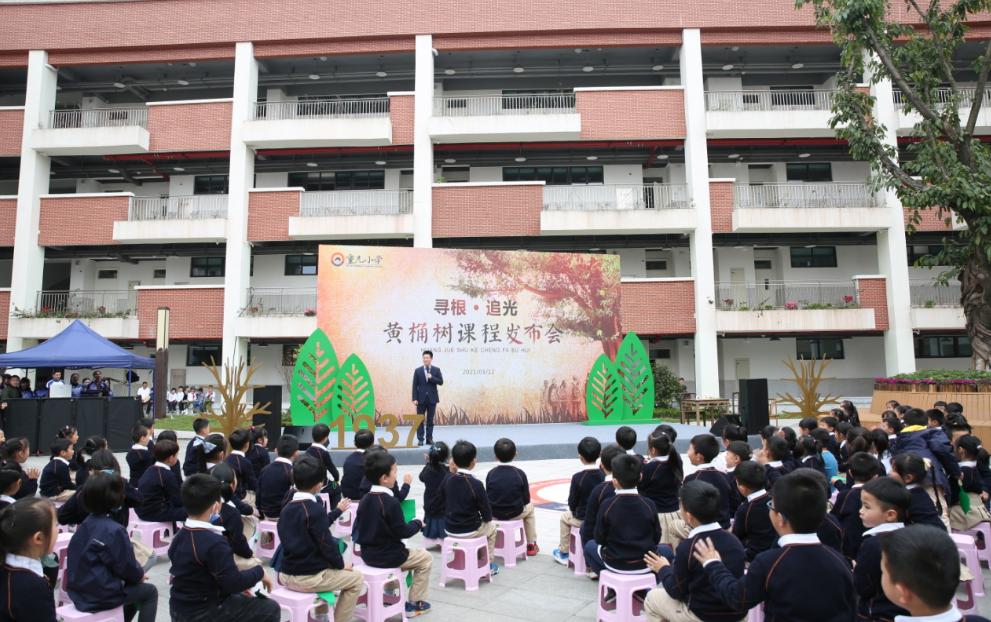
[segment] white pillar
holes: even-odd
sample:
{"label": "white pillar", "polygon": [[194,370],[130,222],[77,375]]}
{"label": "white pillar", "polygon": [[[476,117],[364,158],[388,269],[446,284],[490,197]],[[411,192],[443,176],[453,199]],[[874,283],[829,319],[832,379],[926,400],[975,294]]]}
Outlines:
{"label": "white pillar", "polygon": [[[38,245],[40,210],[40,195],[48,192],[51,166],[50,158],[32,149],[32,130],[47,126],[49,113],[55,106],[57,73],[48,63],[48,54],[44,51],[30,51],[29,55],[17,202],[17,212],[12,267],[10,309],[34,309],[42,281],[44,267],[45,249]],[[13,324],[7,342],[7,351],[17,351],[25,347],[23,338],[15,334]]]}
{"label": "white pillar", "polygon": [[224,311],[222,355],[235,365],[247,355],[247,340],[238,337],[235,330],[238,311],[246,305],[246,292],[249,285],[251,247],[247,240],[247,231],[249,190],[253,184],[255,161],[254,151],[243,142],[242,133],[243,122],[247,121],[258,94],[258,64],[253,55],[253,43],[236,43],[230,160],[224,304]]}
{"label": "white pillar", "polygon": [[687,29],[683,31],[683,44],[680,57],[681,82],[684,87],[686,128],[685,154],[686,176],[691,191],[696,213],[695,231],[690,237],[691,264],[694,287],[696,330],[695,337],[695,392],[698,397],[721,397],[719,371],[715,308],[713,301],[715,287],[709,185],[705,106],[700,33],[699,29]]}
{"label": "white pillar", "polygon": [[433,109],[434,79],[434,60],[431,35],[417,35],[415,41],[415,74],[414,135],[413,202],[414,224],[414,247],[432,248],[432,212],[433,152],[428,126]]}

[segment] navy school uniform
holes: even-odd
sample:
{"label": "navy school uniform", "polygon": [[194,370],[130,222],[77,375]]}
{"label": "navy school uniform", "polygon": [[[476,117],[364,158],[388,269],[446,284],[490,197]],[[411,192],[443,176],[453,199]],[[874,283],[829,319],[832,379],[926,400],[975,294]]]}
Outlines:
{"label": "navy school uniform", "polygon": [[765,465],[765,467],[767,478],[767,489],[773,491],[773,486],[775,482],[789,472],[787,468],[782,461],[772,461]]}
{"label": "navy school uniform", "polygon": [[935,505],[925,489],[915,483],[908,486],[911,498],[909,509],[906,515],[905,524],[926,524],[940,529],[946,532],[946,526],[940,519]]}
{"label": "navy school uniform", "polygon": [[81,489],[84,485],[90,474],[91,464],[92,466],[92,460],[88,459],[83,467],[78,471],[76,473],[75,481],[77,489]]}
{"label": "navy school uniform", "polygon": [[328,493],[332,506],[336,506],[341,499],[342,495],[339,488],[340,474],[332,459],[330,454],[325,445],[314,443],[307,449],[306,453],[314,457],[324,465],[328,472],[329,478],[325,481],[325,485],[321,492]]}
{"label": "navy school uniform", "polygon": [[969,493],[980,495],[986,491],[984,482],[977,468],[977,463],[975,462],[971,467],[970,463],[961,463],[961,469],[962,477],[960,485],[962,492]]}
{"label": "navy school uniform", "polygon": [[15,498],[5,495],[0,495],[0,513],[7,507],[12,504],[16,502]]}
{"label": "navy school uniform", "polygon": [[224,528],[224,535],[232,549],[233,554],[243,558],[254,558],[254,552],[243,532],[244,524],[241,517],[243,513],[232,500],[223,503],[220,510],[219,517],[210,524]]}
{"label": "navy school uniform", "polygon": [[268,450],[265,445],[256,443],[252,445],[246,453],[246,456],[252,467],[252,472],[256,478],[261,472],[263,468],[271,463],[271,458]]}
{"label": "navy school uniform", "polygon": [[798,468],[810,468],[819,472],[825,476],[826,472],[825,466],[821,458],[816,455],[808,456],[802,459]]}
{"label": "navy school uniform", "polygon": [[170,469],[177,483],[181,485],[184,479],[181,465],[177,460],[176,464],[172,465]]}
{"label": "navy school uniform", "polygon": [[146,447],[138,445],[133,445],[126,455],[126,460],[129,467],[129,482],[133,487],[137,485],[145,471],[153,465],[155,461],[151,451]]}
{"label": "navy school uniform", "polygon": [[826,447],[829,452],[832,453],[838,464],[840,463],[840,447],[838,442],[835,437],[835,432],[829,432],[829,439]]}
{"label": "navy school uniform", "polygon": [[792,453],[789,453],[782,461],[785,467],[789,473],[800,467],[800,465]]}
{"label": "navy school uniform", "polygon": [[56,622],[56,611],[52,585],[44,575],[40,561],[12,554],[8,554],[0,571],[0,620],[24,622]]}
{"label": "navy school uniform", "polygon": [[569,492],[568,505],[573,517],[578,520],[584,520],[589,496],[594,488],[605,480],[605,472],[597,466],[591,465],[572,476]]}
{"label": "navy school uniform", "polygon": [[233,451],[225,459],[225,463],[232,468],[237,479],[237,485],[235,491],[238,497],[244,498],[246,491],[257,491],[257,480],[254,468],[243,452],[237,451]]}
{"label": "navy school uniform", "polygon": [[[402,501],[406,499],[410,491],[410,485],[405,483],[400,487],[398,480],[391,489],[397,500]],[[359,496],[362,498],[370,491],[373,485],[369,479],[363,477],[359,490]]]}
{"label": "navy school uniform", "polygon": [[616,492],[611,476],[607,476],[607,480],[596,486],[589,497],[586,510],[586,516],[580,528],[580,536],[583,547],[590,540],[594,539],[595,528],[598,518],[598,510],[605,501],[615,496]]}
{"label": "navy school uniform", "polygon": [[817,535],[821,543],[832,548],[836,551],[842,553],[842,528],[838,520],[835,515],[828,513],[817,531]]}
{"label": "navy school uniform", "polygon": [[200,447],[203,441],[203,437],[197,435],[187,446],[182,464],[182,471],[184,476],[188,477],[199,472],[199,461]]}
{"label": "navy school uniform", "polygon": [[77,528],[69,543],[67,554],[66,579],[66,592],[78,610],[85,612],[100,612],[115,608],[124,604],[129,586],[136,586],[142,582],[145,573],[135,558],[133,547],[125,528],[107,514],[97,515],[90,514]]}
{"label": "navy school uniform", "polygon": [[[60,525],[79,525],[90,515],[83,505],[81,498],[81,486],[62,506],[57,509],[57,519]],[[130,523],[130,509],[137,509],[144,503],[144,496],[140,491],[129,483],[125,482],[125,500],[122,508],[110,512],[109,516],[124,528],[128,527]]]}
{"label": "navy school uniform", "polygon": [[730,479],[728,475],[715,469],[711,464],[699,465],[695,472],[685,477],[684,481],[686,484],[697,479],[708,483],[716,487],[720,494],[720,512],[718,522],[724,530],[730,528]]}
{"label": "navy school uniform", "polygon": [[440,498],[439,491],[443,483],[451,473],[445,466],[436,470],[429,464],[424,466],[419,475],[419,480],[424,484],[423,509],[425,518],[436,519],[443,519],[445,508]]}
{"label": "navy school uniform", "polygon": [[469,472],[465,471],[460,471],[452,474],[443,483],[439,491],[439,497],[445,508],[444,518],[446,531],[448,535],[469,534],[477,532],[483,522],[489,522],[493,519],[484,485]]}
{"label": "navy school uniform", "polygon": [[422,521],[415,519],[407,523],[400,502],[393,496],[392,491],[380,486],[375,486],[368,494],[364,495],[360,503],[356,519],[360,534],[358,542],[361,546],[361,561],[366,565],[379,568],[398,568],[408,560],[409,552],[403,541],[417,534],[423,527]]}
{"label": "navy school uniform", "polygon": [[494,520],[510,520],[515,518],[523,512],[523,508],[531,502],[528,479],[526,473],[520,469],[508,463],[504,463],[496,466],[487,473],[485,487]]}
{"label": "navy school uniform", "polygon": [[27,473],[20,464],[13,461],[10,462],[15,465],[20,474],[21,483],[18,491],[13,495],[15,499],[19,500],[21,499],[35,496],[38,490],[38,480],[30,478]]}
{"label": "navy school uniform", "polygon": [[838,471],[841,473],[847,473],[849,466],[848,464],[849,460],[849,449],[846,440],[839,445],[838,451],[839,455],[837,459],[838,465]]}
{"label": "navy school uniform", "polygon": [[729,508],[730,516],[735,517],[737,510],[744,501],[744,497],[737,486],[737,483],[735,477],[735,467],[730,467],[725,471],[730,487]]}
{"label": "navy school uniform", "polygon": [[340,480],[341,489],[342,495],[354,501],[359,501],[361,497],[360,488],[364,479],[364,471],[363,464],[364,450],[357,450],[346,458],[343,464],[344,473]]}
{"label": "navy school uniform", "polygon": [[142,477],[137,488],[144,498],[143,503],[135,510],[142,521],[153,522],[178,522],[186,520],[188,515],[182,504],[179,485],[176,481],[170,469],[162,463],[155,463],[152,468],[148,469]]}
{"label": "navy school uniform", "polygon": [[681,481],[677,479],[668,465],[667,457],[653,457],[641,467],[641,478],[637,486],[639,493],[653,502],[659,513],[667,513],[679,511],[679,501],[678,496],[681,485]]}
{"label": "navy school uniform", "polygon": [[748,497],[737,510],[732,530],[733,535],[737,537],[745,549],[747,563],[753,561],[756,555],[773,547],[779,537],[770,519],[768,503],[772,498],[769,492],[762,490]]}
{"label": "navy school uniform", "polygon": [[280,572],[291,576],[314,575],[330,568],[339,570],[344,568],[345,562],[340,550],[338,541],[330,532],[331,520],[323,503],[317,500],[313,494],[297,492],[283,510],[278,523],[278,530],[283,552],[283,558]]}
{"label": "navy school uniform", "polygon": [[655,505],[648,499],[638,494],[636,489],[619,489],[614,496],[605,500],[599,508],[593,537],[598,547],[599,555],[607,569],[623,573],[636,573],[648,571],[644,558],[648,551],[655,551],[661,536],[661,529]]}
{"label": "navy school uniform", "polygon": [[842,540],[841,553],[850,560],[856,559],[865,529],[860,517],[862,484],[857,484],[854,488],[840,491],[833,507],[830,512],[837,518],[842,530]]}
{"label": "navy school uniform", "polygon": [[686,604],[691,612],[703,622],[718,622],[745,618],[747,611],[726,603],[710,581],[708,574],[700,562],[695,559],[693,553],[697,542],[709,538],[720,554],[724,568],[736,579],[743,576],[745,565],[745,552],[739,541],[732,535],[721,529],[718,522],[694,528],[688,538],[679,543],[672,564],[661,569],[658,575],[661,588],[671,597]]}
{"label": "navy school uniform", "polygon": [[256,505],[261,513],[270,518],[278,518],[282,509],[283,500],[293,485],[292,474],[292,464],[288,459],[280,457],[263,469],[258,478],[258,490],[256,496]]}
{"label": "navy school uniform", "polygon": [[882,575],[880,534],[904,527],[903,523],[887,523],[866,531],[854,568],[854,579],[859,598],[858,613],[860,618],[880,622],[894,621],[895,617],[909,615],[908,611],[891,602],[883,592],[881,581]]}
{"label": "navy school uniform", "polygon": [[[772,621],[809,620],[809,612],[816,612],[816,622],[849,622],[855,618],[856,595],[852,571],[841,554],[818,542],[814,534],[795,534],[778,539],[782,547],[766,551],[755,558],[742,578],[735,577],[725,565],[716,561],[708,562],[705,567],[711,581],[724,602],[741,611],[748,611],[763,602],[765,619]],[[814,585],[809,585],[809,571],[815,572]]]}
{"label": "navy school uniform", "polygon": [[76,490],[76,485],[71,478],[71,472],[68,461],[59,457],[55,457],[44,467],[41,474],[39,487],[42,495],[49,497],[54,497],[67,490]]}

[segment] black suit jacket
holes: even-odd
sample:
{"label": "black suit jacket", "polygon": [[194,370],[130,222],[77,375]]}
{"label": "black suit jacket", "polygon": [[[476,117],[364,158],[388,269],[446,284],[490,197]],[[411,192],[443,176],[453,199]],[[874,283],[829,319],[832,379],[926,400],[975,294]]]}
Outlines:
{"label": "black suit jacket", "polygon": [[426,372],[423,366],[418,367],[414,372],[412,390],[412,400],[426,404],[434,404],[439,403],[439,398],[437,386],[444,384],[441,369],[431,364],[430,369],[431,377],[428,381],[426,377]]}

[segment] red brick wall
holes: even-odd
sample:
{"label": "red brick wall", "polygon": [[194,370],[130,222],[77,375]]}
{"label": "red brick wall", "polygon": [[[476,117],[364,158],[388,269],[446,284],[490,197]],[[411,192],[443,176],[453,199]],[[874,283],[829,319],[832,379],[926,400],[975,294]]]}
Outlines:
{"label": "red brick wall", "polygon": [[6,340],[8,336],[10,300],[10,291],[0,291],[0,339]]}
{"label": "red brick wall", "polygon": [[125,51],[111,49],[51,51],[49,55],[49,62],[54,66],[117,64],[156,63],[219,60],[233,60],[235,56],[235,46],[233,42],[223,45],[203,46],[199,47],[171,46],[149,49],[134,49]]}
{"label": "red brick wall", "polygon": [[249,207],[247,240],[252,241],[271,241],[290,240],[288,233],[289,218],[299,216],[301,195],[300,191],[284,191],[282,192],[255,192],[249,193]]}
{"label": "red brick wall", "polygon": [[577,110],[581,117],[581,139],[640,139],[681,138],[686,136],[684,112],[684,90],[580,91],[576,93]]}
{"label": "red brick wall", "polygon": [[696,329],[695,322],[694,285],[693,281],[675,281],[673,282],[625,282],[621,284],[621,328],[624,333],[635,332],[642,335],[651,335],[694,334]]}
{"label": "red brick wall", "polygon": [[795,29],[787,31],[771,31],[755,28],[742,31],[729,28],[724,29],[705,30],[700,33],[701,42],[702,46],[735,46],[758,45],[829,45],[833,43],[830,32],[826,30]]}
{"label": "red brick wall", "polygon": [[211,288],[138,290],[137,308],[139,324],[139,339],[156,339],[157,310],[161,307],[170,307],[170,319],[169,323],[170,339],[222,339],[224,292],[223,287]]}
{"label": "red brick wall", "polygon": [[390,118],[392,126],[392,144],[412,144],[414,137],[414,113],[415,97],[411,95],[406,96],[394,96],[390,97]]}
{"label": "red brick wall", "polygon": [[148,129],[150,136],[150,152],[229,150],[231,143],[231,132],[232,102],[213,102],[211,103],[150,106],[148,114]]}
{"label": "red brick wall", "polygon": [[523,236],[539,236],[541,232],[540,217],[543,200],[543,185],[471,186],[461,186],[433,187],[433,212],[432,235],[439,238],[456,237]]}
{"label": "red brick wall", "polygon": [[875,328],[878,330],[886,330],[889,328],[888,309],[886,294],[886,282],[884,278],[857,279],[858,295],[858,301],[861,308],[873,308],[875,311]]}
{"label": "red brick wall", "polygon": [[433,45],[435,49],[446,51],[483,49],[529,49],[548,48],[552,49],[569,48],[588,48],[634,46],[640,47],[663,46],[681,46],[681,32],[676,30],[668,32],[655,31],[623,33],[521,33],[509,35],[477,36],[445,35],[434,36]]}
{"label": "red brick wall", "polygon": [[20,156],[22,143],[23,121],[24,114],[23,110],[0,110],[0,156]]}
{"label": "red brick wall", "polygon": [[[939,216],[939,210],[935,209],[926,209],[918,211],[922,221],[914,225],[917,231],[949,231],[953,227],[947,227],[945,223],[946,217],[952,214],[944,212],[942,217]],[[907,227],[914,212],[912,208],[903,208],[904,222]],[[908,243],[911,244],[911,239]]]}
{"label": "red brick wall", "polygon": [[[5,199],[0,201],[0,246],[13,246],[15,235],[16,207],[17,199]],[[0,306],[0,315],[3,315],[2,310]]]}
{"label": "red brick wall", "polygon": [[732,232],[732,217],[734,206],[733,182],[710,182],[710,205],[712,228],[713,232]]}
{"label": "red brick wall", "polygon": [[100,244],[114,244],[113,235],[113,222],[127,220],[130,198],[126,196],[94,197],[74,197],[67,195],[63,197],[41,199],[39,245],[44,246],[76,246]]}
{"label": "red brick wall", "polygon": [[260,43],[255,46],[255,58],[314,57],[365,54],[373,54],[412,53],[415,49],[415,39],[411,37],[402,38],[329,41],[305,42],[282,42]]}

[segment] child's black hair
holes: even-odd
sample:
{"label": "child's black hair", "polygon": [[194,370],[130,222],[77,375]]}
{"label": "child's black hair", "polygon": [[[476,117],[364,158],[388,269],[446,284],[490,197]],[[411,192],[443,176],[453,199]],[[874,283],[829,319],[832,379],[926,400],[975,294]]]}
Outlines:
{"label": "child's black hair", "polygon": [[27,439],[19,437],[15,437],[6,440],[0,447],[0,460],[4,460],[13,459],[13,455],[24,450],[29,450],[29,442]]}
{"label": "child's black hair", "polygon": [[669,438],[666,434],[661,434],[657,436],[651,436],[649,440],[649,446],[655,450],[660,457],[668,456],[667,465],[669,470],[677,481],[682,481],[684,476],[683,471],[683,462],[680,454],[674,447],[674,441]]}
{"label": "child's black hair", "polygon": [[183,481],[180,491],[183,506],[190,515],[200,515],[222,500],[222,487],[219,479],[207,474],[197,473],[188,477]]}
{"label": "child's black hair", "polygon": [[795,533],[804,534],[815,534],[825,517],[827,509],[827,500],[823,493],[823,489],[819,480],[812,475],[818,473],[810,469],[798,469],[778,479],[773,486],[773,504],[776,510],[791,526]]}
{"label": "child's black hair", "polygon": [[960,582],[960,561],[957,546],[945,530],[923,524],[913,524],[900,529],[885,533],[880,536],[880,546],[884,558],[883,571],[888,573],[891,584],[904,585],[932,610],[947,608],[951,605]]}
{"label": "child's black hair", "polygon": [[46,498],[40,497],[30,497],[18,501],[5,508],[0,515],[0,561],[6,560],[7,555],[23,554],[28,551],[29,542],[34,535],[41,531],[46,550],[50,543],[52,526],[55,515],[54,505]]}
{"label": "child's black hair", "polygon": [[739,484],[744,486],[752,492],[754,492],[766,489],[767,483],[767,471],[765,467],[754,461],[748,460],[737,466],[733,473],[734,478]]}
{"label": "child's black hair", "polygon": [[868,438],[861,436],[856,436],[849,440],[846,447],[849,454],[850,455],[862,452],[869,452],[871,444]]}
{"label": "child's black hair", "polygon": [[110,471],[119,476],[121,471],[119,463],[113,453],[107,449],[96,451],[90,460],[90,468],[91,472]]}
{"label": "child's black hair", "polygon": [[896,434],[901,432],[906,425],[896,416],[883,417],[883,422],[891,428]]}
{"label": "child's black hair", "polygon": [[262,426],[252,427],[250,432],[251,438],[251,443],[256,444],[268,437],[268,433],[267,429]]}
{"label": "child's black hair", "polygon": [[952,432],[964,432],[967,434],[972,434],[972,428],[962,414],[957,414],[948,414],[943,421],[945,421],[944,430],[949,433],[948,436],[952,436]]}
{"label": "child's black hair", "polygon": [[820,443],[821,446],[824,447],[828,444],[830,436],[829,432],[824,428],[817,428],[810,431],[808,435]]}
{"label": "child's black hair", "polygon": [[[225,463],[221,463],[214,466],[210,471],[210,475],[218,479],[221,483],[221,495],[224,502],[230,501],[234,495],[234,487],[236,480],[236,474],[231,466]],[[296,477],[294,469],[293,477]]]}
{"label": "child's black hair", "polygon": [[684,510],[695,517],[701,525],[705,525],[716,522],[720,513],[720,494],[716,487],[702,480],[695,480],[685,484],[679,492],[679,499]]}
{"label": "child's black hair", "polygon": [[178,439],[177,435],[175,431],[169,430],[163,430],[158,433],[157,438],[158,441],[167,440],[175,442],[178,444]]}
{"label": "child's black hair", "polygon": [[893,472],[897,473],[905,484],[923,484],[927,476],[927,472],[925,460],[917,454],[909,453],[903,453],[895,456],[892,461],[891,466]]}
{"label": "child's black hair", "polygon": [[721,437],[724,441],[728,441],[731,443],[737,441],[742,441],[746,442],[748,440],[749,432],[746,427],[734,424],[727,424],[722,431]]}
{"label": "child's black hair", "polygon": [[981,444],[981,440],[971,434],[957,439],[956,443],[956,447],[961,450],[969,457],[985,467],[989,467],[989,453]]}
{"label": "child's black hair", "polygon": [[357,449],[366,449],[374,444],[374,433],[367,429],[364,428],[357,431],[354,436],[354,444]]}
{"label": "child's black hair", "polygon": [[907,513],[911,502],[911,494],[903,483],[891,477],[883,476],[869,481],[864,484],[862,491],[873,495],[878,501],[883,511],[895,510],[897,515],[897,522],[904,522]]}
{"label": "child's black hair", "polygon": [[208,463],[218,464],[223,461],[223,457],[226,452],[226,440],[222,434],[218,433],[211,433],[203,439],[203,441],[199,446],[199,473],[209,473]]}
{"label": "child's black hair", "polygon": [[711,434],[699,434],[692,438],[690,443],[695,453],[701,455],[707,464],[717,457],[719,453],[719,444],[715,437]]}
{"label": "child's black hair", "polygon": [[670,438],[672,442],[676,441],[678,435],[676,430],[671,425],[667,424],[662,424],[657,426],[650,436],[656,436],[660,434],[665,434]]}
{"label": "child's black hair", "polygon": [[311,431],[311,434],[313,442],[321,444],[328,439],[330,433],[330,429],[328,425],[323,423],[319,423],[314,425]]}
{"label": "child's black hair", "polygon": [[500,463],[509,463],[515,458],[517,451],[515,443],[510,438],[501,438],[494,444],[494,454]]}
{"label": "child's black hair", "polygon": [[296,436],[289,434],[283,434],[280,438],[277,444],[276,450],[277,456],[285,458],[292,459],[299,449],[299,442]]}
{"label": "child's black hair", "polygon": [[910,410],[913,408],[909,405],[899,405],[895,407],[896,413],[903,416]]}
{"label": "child's black hair", "polygon": [[629,451],[635,448],[637,440],[637,433],[631,426],[622,426],[617,429],[615,436],[616,443],[620,445],[624,450]]}
{"label": "child's black hair", "polygon": [[151,451],[156,462],[164,462],[172,456],[178,454],[179,450],[178,442],[160,438]]}
{"label": "child's black hair", "polygon": [[870,443],[874,447],[875,453],[879,460],[889,452],[889,447],[890,445],[887,433],[880,429],[875,429],[870,431],[869,435]]}
{"label": "child's black hair", "polygon": [[21,480],[21,471],[14,468],[10,463],[4,463],[0,468],[0,494],[8,494],[12,489],[15,484]]}
{"label": "child's black hair", "polygon": [[[390,474],[392,468],[396,463],[395,457],[387,452],[380,451],[376,452],[366,453],[363,460],[364,472],[365,477],[374,485],[381,485],[381,478]],[[456,452],[459,444],[455,444],[455,450]]]}
{"label": "child's black hair", "polygon": [[828,428],[834,428],[838,425],[839,421],[836,417],[830,415],[822,418],[822,423]]}
{"label": "child's black hair", "polygon": [[592,464],[597,460],[601,452],[601,443],[595,437],[587,436],[582,439],[578,445],[578,453],[587,463]]}
{"label": "child's black hair", "polygon": [[848,433],[852,430],[854,426],[848,422],[842,421],[838,423],[835,429],[835,433],[839,436],[843,436],[845,438]]}
{"label": "child's black hair", "polygon": [[778,428],[772,425],[768,425],[760,429],[759,434],[763,440],[767,440],[776,435]]}
{"label": "child's black hair", "polygon": [[144,437],[149,435],[149,429],[142,425],[136,425],[132,430],[131,434],[132,442],[136,444]]}
{"label": "child's black hair", "polygon": [[822,451],[822,446],[820,442],[810,435],[806,435],[797,440],[793,455],[798,461],[810,456],[819,456]]}
{"label": "child's black hair", "polygon": [[789,427],[784,427],[780,430],[783,436],[782,436],[786,442],[790,451],[794,451],[796,444],[797,444],[798,436],[794,429]]}
{"label": "child's black hair", "polygon": [[67,451],[74,445],[67,439],[63,438],[56,438],[51,445],[51,458],[58,457],[62,452]]}
{"label": "child's black hair", "polygon": [[150,417],[143,417],[138,420],[137,424],[145,427],[151,429],[155,426],[155,422],[154,418]]}
{"label": "child's black hair", "polygon": [[[303,455],[294,462],[292,471],[294,483],[298,491],[306,491],[323,484],[327,475],[327,469],[321,462],[311,455]],[[376,460],[378,456],[385,457],[392,457],[385,452],[373,452],[364,456],[365,474],[373,484],[377,485],[379,480],[370,478],[367,471],[367,465]]]}
{"label": "child's black hair", "polygon": [[741,440],[737,440],[732,442],[727,446],[726,451],[739,457],[741,461],[747,461],[751,460],[753,454],[751,448],[747,442]]}
{"label": "child's black hair", "polygon": [[119,475],[98,471],[88,477],[82,489],[81,498],[83,506],[90,514],[97,515],[107,514],[115,509],[123,506],[125,497],[125,480]]}
{"label": "child's black hair", "polygon": [[611,444],[603,448],[600,457],[600,464],[605,471],[611,473],[613,460],[618,456],[625,454],[625,450],[617,444]]}
{"label": "child's black hair", "polygon": [[76,427],[71,426],[65,426],[59,430],[55,438],[63,438],[67,439],[78,432]]}
{"label": "child's black hair", "polygon": [[925,412],[921,409],[915,408],[910,408],[904,414],[903,419],[905,426],[913,426],[917,425],[926,427],[929,419]]}
{"label": "child's black hair", "polygon": [[229,436],[228,441],[232,450],[243,451],[250,445],[250,430],[239,428],[233,431]]}
{"label": "child's black hair", "polygon": [[878,474],[879,466],[879,462],[877,458],[869,453],[865,452],[859,452],[851,455],[849,462],[849,473],[855,483],[865,483],[871,480]]}
{"label": "child's black hair", "polygon": [[458,468],[469,468],[477,456],[477,450],[474,444],[468,441],[462,440],[458,440],[455,444],[452,450],[452,458]]}
{"label": "child's black hair", "polygon": [[949,414],[963,414],[964,408],[961,403],[955,402],[950,403],[946,404],[946,412],[949,416]]}
{"label": "child's black hair", "polygon": [[623,489],[631,489],[635,488],[640,479],[640,476],[642,463],[634,455],[624,454],[614,457],[611,464],[612,470],[613,480],[619,483]]}
{"label": "child's black hair", "polygon": [[193,430],[196,435],[201,435],[202,432],[210,427],[210,420],[206,418],[201,417],[193,420]]}
{"label": "child's black hair", "polygon": [[767,439],[766,448],[768,456],[774,461],[783,461],[788,455],[790,453],[787,442],[783,437],[773,436]]}
{"label": "child's black hair", "polygon": [[926,415],[929,422],[934,422],[937,427],[942,427],[944,423],[944,414],[942,410],[936,409],[931,409],[926,411]]}
{"label": "child's black hair", "polygon": [[429,464],[432,471],[436,472],[440,472],[448,469],[447,462],[450,456],[450,449],[446,443],[439,441],[433,444],[428,454]]}
{"label": "child's black hair", "polygon": [[799,426],[800,428],[809,432],[819,427],[819,421],[814,417],[806,417],[799,422]]}

